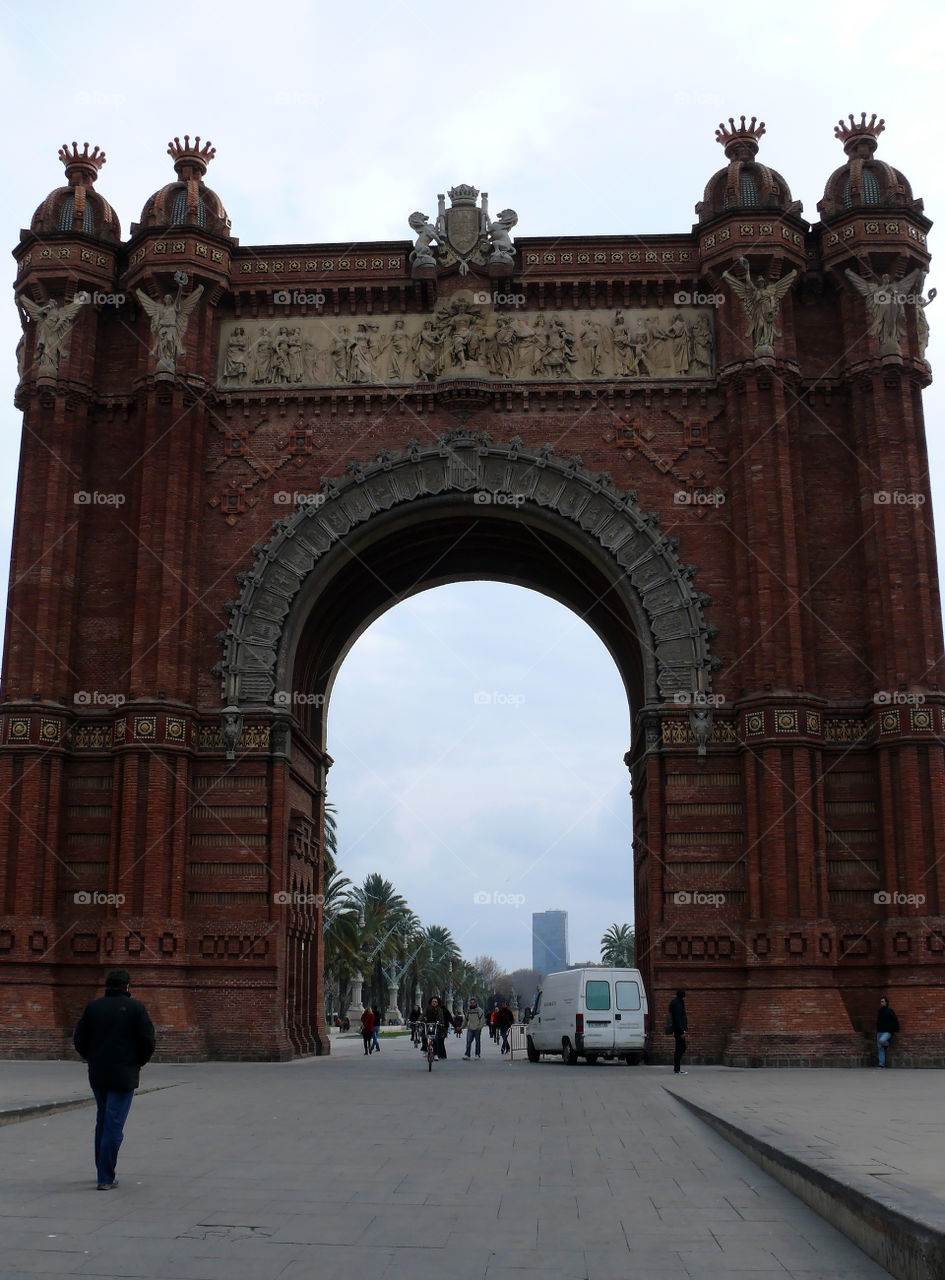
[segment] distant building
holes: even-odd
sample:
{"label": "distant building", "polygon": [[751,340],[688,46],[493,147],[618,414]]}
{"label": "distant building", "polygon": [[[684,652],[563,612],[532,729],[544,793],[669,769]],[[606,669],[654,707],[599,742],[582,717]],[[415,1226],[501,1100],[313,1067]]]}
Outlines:
{"label": "distant building", "polygon": [[533,947],[533,968],[543,975],[568,968],[568,912],[560,910],[549,910],[544,912],[534,913],[532,917]]}

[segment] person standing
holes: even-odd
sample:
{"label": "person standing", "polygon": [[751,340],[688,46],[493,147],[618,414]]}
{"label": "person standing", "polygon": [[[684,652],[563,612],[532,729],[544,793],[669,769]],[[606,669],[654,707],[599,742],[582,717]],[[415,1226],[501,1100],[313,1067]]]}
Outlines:
{"label": "person standing", "polygon": [[481,1034],[485,1019],[484,1013],[475,996],[471,996],[469,1006],[465,1017],[464,1024],[466,1031],[466,1045],[464,1060],[469,1060],[473,1044],[475,1044],[475,1060],[481,1060]]}
{"label": "person standing", "polygon": [[371,1008],[365,1008],[361,1016],[361,1020],[362,1035],[364,1046],[364,1052],[367,1057],[373,1051],[374,1015]]}
{"label": "person standing", "polygon": [[893,1034],[898,1033],[900,1029],[898,1017],[890,1006],[887,997],[883,996],[880,1000],[880,1006],[877,1014],[876,1031],[877,1035],[878,1067],[886,1068],[886,1051],[890,1044]]}
{"label": "person standing", "polygon": [[514,1016],[508,1006],[506,1001],[502,1000],[496,1019],[496,1023],[497,1029],[501,1036],[501,1055],[510,1052],[510,1046],[508,1036],[509,1030],[514,1023]]}
{"label": "person standing", "polygon": [[116,1167],[124,1127],[140,1077],[140,1068],[150,1060],[155,1050],[155,1032],[145,1006],[130,996],[130,974],[121,968],[107,973],[104,996],[87,1004],[73,1033],[73,1045],[80,1056],[87,1062],[90,1085],[96,1101],[96,1118],[94,1136],[94,1151],[98,1190],[108,1190],[117,1186]]}
{"label": "person standing", "polygon": [[379,1052],[381,1051],[378,1038],[378,1030],[381,1023],[381,1016],[377,1006],[373,1005],[371,1010],[373,1015],[373,1035],[371,1049]]}
{"label": "person standing", "polygon": [[689,1074],[681,1066],[682,1059],[687,1049],[687,1041],[688,1021],[685,1003],[685,990],[679,989],[669,1006],[669,1017],[671,1021],[674,1040],[674,1060],[673,1064],[674,1074]]}

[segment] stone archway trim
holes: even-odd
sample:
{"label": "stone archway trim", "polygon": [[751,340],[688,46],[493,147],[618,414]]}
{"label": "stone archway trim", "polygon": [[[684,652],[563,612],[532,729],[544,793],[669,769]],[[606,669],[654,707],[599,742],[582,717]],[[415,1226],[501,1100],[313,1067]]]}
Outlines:
{"label": "stone archway trim", "polygon": [[677,540],[660,532],[657,515],[641,512],[634,492],[618,492],[607,473],[594,476],[585,470],[579,455],[562,460],[548,445],[529,451],[517,437],[506,444],[494,442],[488,435],[460,430],[440,436],[434,444],[409,443],[403,451],[380,450],[372,463],[351,462],[341,480],[323,479],[316,500],[299,506],[292,515],[274,522],[271,541],[253,549],[256,557],[252,571],[236,575],[242,591],[237,601],[229,605],[230,623],[221,637],[225,658],[214,670],[221,678],[223,704],[271,704],[277,691],[276,673],[280,642],[296,595],[320,558],[359,525],[396,506],[434,496],[461,494],[515,495],[528,503],[554,512],[580,528],[609,554],[618,572],[631,585],[647,621],[649,635],[639,637],[655,659],[655,687],[646,687],[647,702],[659,702],[680,693],[708,692],[711,688],[710,630],[703,614],[709,598],[693,590],[694,566],[683,565],[676,554]]}

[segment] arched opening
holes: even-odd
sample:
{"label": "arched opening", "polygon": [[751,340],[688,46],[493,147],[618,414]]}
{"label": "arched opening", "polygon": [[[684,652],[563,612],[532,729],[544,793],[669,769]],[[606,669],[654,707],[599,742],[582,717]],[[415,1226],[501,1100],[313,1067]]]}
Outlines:
{"label": "arched opening", "polygon": [[[571,962],[599,961],[600,935],[612,921],[633,922],[632,830],[628,774],[622,758],[629,744],[629,707],[619,674],[596,634],[575,613],[534,591],[495,582],[464,582],[423,592],[391,608],[364,631],[344,660],[328,706],[328,746],[333,758],[327,793],[340,818],[342,872],[359,886],[373,872],[390,880],[423,924],[446,924],[467,960],[487,954],[507,972],[532,967],[532,912],[567,909]],[[343,956],[332,951],[333,1001],[344,998]],[[412,976],[396,973],[402,1015]]]}
{"label": "arched opening", "polygon": [[[379,453],[374,464],[352,464],[342,482],[324,481],[317,501],[304,502],[290,518],[276,522],[274,536],[258,553],[253,573],[239,575],[242,589],[223,640],[226,653],[219,669],[224,700],[251,712],[254,706],[281,720],[278,737],[288,743],[293,764],[285,785],[287,834],[313,829],[313,848],[322,848],[327,756],[326,708],[340,665],[360,634],[395,603],[442,584],[487,578],[534,589],[573,610],[600,638],[617,667],[633,718],[630,764],[643,801],[635,821],[634,853],[638,914],[647,901],[647,780],[659,746],[658,710],[669,701],[710,691],[712,667],[703,598],[692,587],[695,568],[680,563],[675,540],[660,533],[657,517],[641,512],[632,493],[617,492],[607,475],[590,476],[577,458],[560,460],[546,447],[528,454],[517,440],[499,445],[487,437],[456,432],[430,445],[410,444],[402,454]],[[312,1004],[287,1011],[296,1041],[305,1044]],[[703,750],[711,728],[711,714],[693,711],[692,742]],[[298,948],[306,940],[301,922],[294,922]],[[641,931],[644,976],[648,961],[645,932]]]}

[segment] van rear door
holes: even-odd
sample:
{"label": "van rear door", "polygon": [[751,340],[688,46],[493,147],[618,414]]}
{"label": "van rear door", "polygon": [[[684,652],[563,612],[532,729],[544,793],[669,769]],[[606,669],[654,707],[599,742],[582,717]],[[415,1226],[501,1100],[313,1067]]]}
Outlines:
{"label": "van rear door", "polygon": [[615,1045],[617,1051],[638,1050],[643,1049],[645,1036],[642,994],[638,979],[629,976],[615,980],[615,1009],[614,1013]]}
{"label": "van rear door", "polygon": [[614,1049],[614,1014],[612,985],[608,978],[588,976],[585,984],[584,999],[584,1046],[586,1051],[609,1052]]}

